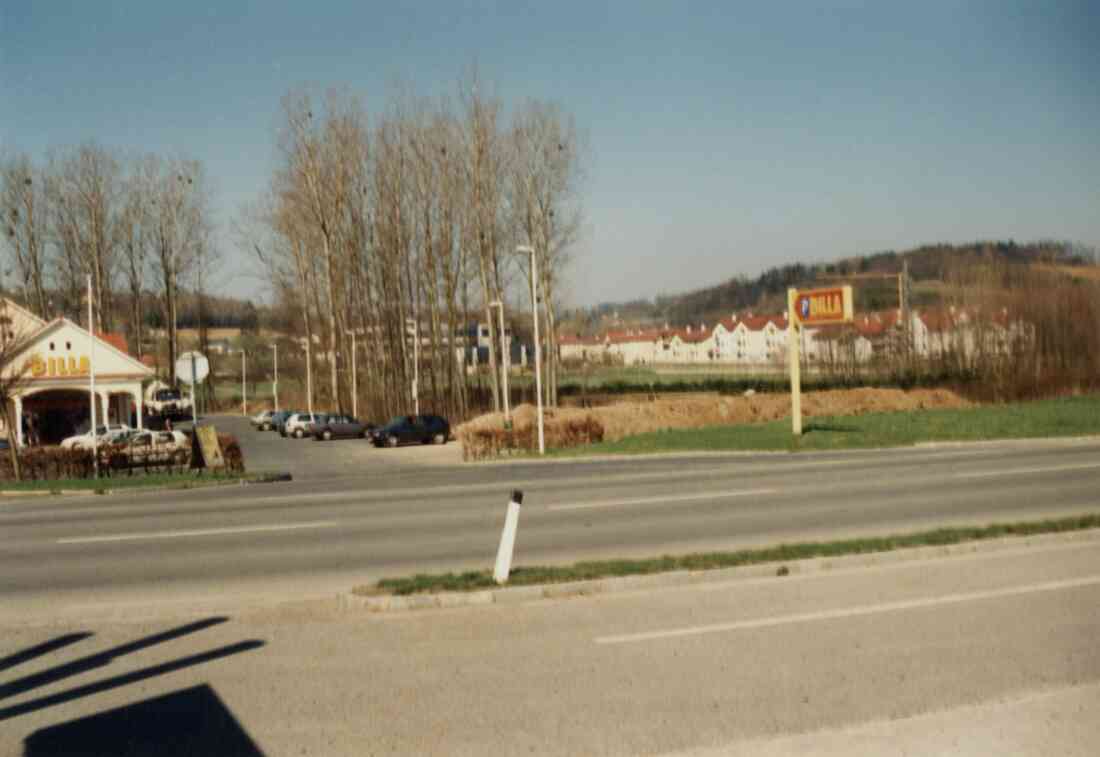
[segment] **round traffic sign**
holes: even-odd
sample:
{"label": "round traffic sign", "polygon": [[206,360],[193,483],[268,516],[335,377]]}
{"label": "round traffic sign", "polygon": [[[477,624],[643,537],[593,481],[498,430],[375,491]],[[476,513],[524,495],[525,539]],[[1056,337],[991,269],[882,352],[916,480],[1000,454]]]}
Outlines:
{"label": "round traffic sign", "polygon": [[209,373],[209,363],[206,357],[198,352],[192,351],[183,353],[178,358],[175,365],[177,379],[188,384],[200,383],[205,380]]}

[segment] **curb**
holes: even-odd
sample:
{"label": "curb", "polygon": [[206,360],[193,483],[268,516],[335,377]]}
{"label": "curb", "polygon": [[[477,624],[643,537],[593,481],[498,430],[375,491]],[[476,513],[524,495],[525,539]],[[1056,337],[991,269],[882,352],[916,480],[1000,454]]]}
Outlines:
{"label": "curb", "polygon": [[649,458],[667,459],[688,458],[729,458],[734,459],[753,456],[782,456],[835,455],[891,452],[918,449],[992,447],[993,448],[1025,446],[1072,446],[1100,442],[1100,433],[1069,436],[1037,437],[1017,437],[962,441],[925,441],[912,444],[880,447],[850,448],[830,450],[777,450],[773,449],[749,450],[710,450],[626,453],[606,453],[598,455],[566,454],[561,456],[541,457],[532,453],[510,456],[461,461],[463,466],[505,466],[523,463],[536,463],[546,465],[558,463],[597,462],[611,462]]}
{"label": "curb", "polygon": [[388,595],[369,596],[346,592],[338,596],[338,607],[342,612],[361,611],[381,613],[491,605],[516,605],[548,600],[563,599],[664,588],[687,587],[702,584],[790,576],[804,576],[856,568],[875,567],[946,557],[960,557],[973,554],[1078,542],[1100,542],[1100,528],[1079,531],[999,538],[945,546],[923,546],[883,552],[849,555],[832,558],[815,558],[786,562],[774,562],[730,568],[696,571],[676,571],[665,573],[607,578],[573,582],[436,594]]}
{"label": "curb", "polygon": [[216,488],[230,486],[244,486],[293,481],[291,473],[277,473],[275,474],[264,474],[255,479],[232,479],[202,484],[198,486],[186,485],[161,485],[145,487],[133,487],[89,489],[25,490],[0,490],[0,496],[9,498],[26,497],[95,495],[100,496],[113,494],[148,493]]}

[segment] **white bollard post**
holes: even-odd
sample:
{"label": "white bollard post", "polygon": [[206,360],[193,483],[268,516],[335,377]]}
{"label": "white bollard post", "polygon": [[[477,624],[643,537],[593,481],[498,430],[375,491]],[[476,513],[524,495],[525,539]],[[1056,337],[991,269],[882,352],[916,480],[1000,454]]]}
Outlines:
{"label": "white bollard post", "polygon": [[494,570],[494,579],[499,585],[507,582],[510,573],[520,510],[523,497],[522,491],[515,490],[509,503]]}

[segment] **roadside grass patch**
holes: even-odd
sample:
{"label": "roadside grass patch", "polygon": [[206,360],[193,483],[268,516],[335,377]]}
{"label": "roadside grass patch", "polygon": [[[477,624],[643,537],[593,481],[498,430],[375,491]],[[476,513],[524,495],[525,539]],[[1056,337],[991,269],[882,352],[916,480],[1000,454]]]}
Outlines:
{"label": "roadside grass patch", "polygon": [[935,409],[906,412],[879,412],[845,416],[817,416],[804,419],[804,433],[798,440],[791,434],[789,418],[765,423],[657,431],[581,447],[550,450],[549,454],[557,456],[577,456],[611,454],[638,454],[680,451],[812,451],[905,446],[932,441],[979,441],[1005,439],[1061,437],[1100,434],[1100,394],[1035,401],[954,409]]}
{"label": "roadside grass patch", "polygon": [[47,492],[51,494],[60,494],[64,491],[84,491],[97,494],[105,494],[111,491],[150,488],[167,488],[184,489],[238,482],[255,483],[281,479],[279,474],[257,472],[251,473],[205,472],[198,474],[191,472],[176,473],[160,473],[144,475],[108,477],[82,479],[58,479],[0,482],[0,491],[11,492]]}
{"label": "roadside grass patch", "polygon": [[[653,574],[677,571],[701,571],[769,563],[782,563],[813,558],[887,552],[901,549],[928,546],[943,546],[1008,537],[1068,532],[1100,528],[1100,513],[1057,519],[998,524],[979,527],[953,527],[879,537],[785,544],[764,548],[659,557],[647,559],[616,559],[597,561],[584,561],[564,566],[520,566],[512,570],[507,587],[562,583],[624,576]],[[393,594],[402,596],[421,593],[464,592],[498,588],[489,569],[457,573],[419,574],[404,578],[383,578],[374,585],[355,589],[354,594],[365,595]]]}

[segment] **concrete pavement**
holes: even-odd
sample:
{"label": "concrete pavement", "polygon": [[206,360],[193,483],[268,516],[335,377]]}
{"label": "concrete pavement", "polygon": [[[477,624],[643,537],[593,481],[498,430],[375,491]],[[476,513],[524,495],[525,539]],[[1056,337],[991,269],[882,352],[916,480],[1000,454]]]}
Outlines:
{"label": "concrete pavement", "polygon": [[241,754],[294,755],[440,754],[635,755],[954,754],[1093,755],[1100,740],[1100,542],[1055,543],[1021,552],[997,552],[812,575],[701,583],[697,586],[519,605],[429,611],[395,615],[339,614],[311,602],[230,614],[228,618],[185,616],[138,622],[26,622],[4,625],[0,637],[0,755],[48,755],[75,744],[116,749],[123,734],[159,754],[187,744],[197,753],[215,753],[231,744]]}

